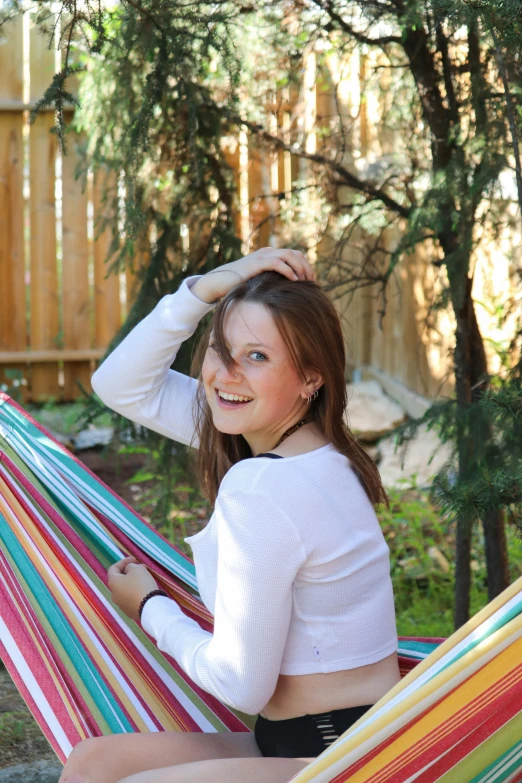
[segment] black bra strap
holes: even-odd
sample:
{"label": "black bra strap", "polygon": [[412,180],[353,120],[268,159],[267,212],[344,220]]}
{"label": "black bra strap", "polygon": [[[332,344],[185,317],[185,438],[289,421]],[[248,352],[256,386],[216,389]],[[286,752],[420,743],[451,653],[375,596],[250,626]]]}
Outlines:
{"label": "black bra strap", "polygon": [[262,453],[255,456],[257,457],[261,457],[263,456],[273,458],[284,458],[280,455],[279,455],[272,453]]}

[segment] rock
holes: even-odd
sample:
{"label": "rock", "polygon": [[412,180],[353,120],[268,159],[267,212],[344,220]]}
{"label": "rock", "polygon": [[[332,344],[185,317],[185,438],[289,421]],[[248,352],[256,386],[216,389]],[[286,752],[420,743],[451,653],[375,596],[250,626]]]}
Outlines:
{"label": "rock", "polygon": [[379,464],[379,470],[384,486],[390,488],[405,486],[403,482],[415,479],[417,487],[429,487],[434,477],[450,457],[450,448],[442,443],[434,430],[428,430],[426,425],[419,427],[416,437],[409,444],[406,450],[404,461],[404,467],[400,467],[404,447],[400,447],[395,453],[395,437],[387,438],[379,441],[379,448],[382,453],[382,459]]}
{"label": "rock", "polygon": [[405,411],[393,400],[384,394],[381,386],[377,381],[371,380],[347,384],[348,402],[345,418],[348,425],[356,437],[363,443],[373,443],[391,432],[406,419]]}
{"label": "rock", "polygon": [[81,431],[74,437],[75,449],[78,451],[85,449],[89,449],[98,446],[104,446],[109,444],[112,439],[114,428],[112,427],[96,427],[91,425],[86,429]]}
{"label": "rock", "polygon": [[444,573],[450,573],[450,563],[442,552],[435,546],[428,547],[427,553],[431,559],[435,561]]}
{"label": "rock", "polygon": [[63,765],[57,759],[41,760],[0,769],[0,783],[57,783],[63,769]]}

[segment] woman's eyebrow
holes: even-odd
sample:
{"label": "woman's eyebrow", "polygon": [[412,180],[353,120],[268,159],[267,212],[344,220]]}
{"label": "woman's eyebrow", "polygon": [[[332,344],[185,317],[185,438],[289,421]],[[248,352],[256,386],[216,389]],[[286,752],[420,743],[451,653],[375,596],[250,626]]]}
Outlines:
{"label": "woman's eyebrow", "polygon": [[[258,342],[249,342],[244,344],[244,347],[262,347],[266,348],[270,350],[274,350],[271,346]],[[214,335],[212,332],[209,336],[209,340],[213,339]]]}
{"label": "woman's eyebrow", "polygon": [[267,348],[271,350],[272,350],[271,346],[261,343],[257,342],[259,343],[248,342],[250,343],[245,343],[245,347],[252,347],[259,346]]}

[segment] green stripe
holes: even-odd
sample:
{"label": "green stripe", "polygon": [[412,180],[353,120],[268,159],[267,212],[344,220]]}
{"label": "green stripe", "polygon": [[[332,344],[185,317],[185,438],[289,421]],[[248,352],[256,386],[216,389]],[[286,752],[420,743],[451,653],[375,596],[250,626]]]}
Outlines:
{"label": "green stripe", "polygon": [[[104,596],[121,619],[143,645],[161,668],[173,681],[179,689],[194,705],[216,731],[229,731],[222,721],[167,660],[141,628],[127,617],[112,601],[112,594],[67,537],[60,531],[52,520],[26,491],[4,464],[11,481],[15,483],[30,504],[35,505],[47,524],[60,541],[85,577],[90,580]],[[73,678],[103,734],[115,733],[109,729],[109,725],[91,697],[90,693],[76,672],[74,663],[70,661],[65,649],[41,607],[7,548],[6,555],[21,587],[22,591],[33,607],[51,643]],[[113,561],[93,543],[87,533],[68,511],[57,508],[58,504],[48,493],[37,478],[30,475],[28,466],[20,460],[16,453],[8,454],[28,479],[45,496],[48,501],[76,532],[105,569],[109,567]],[[30,563],[29,558],[19,544],[22,557]],[[255,716],[248,716],[244,721],[250,727],[249,721],[255,721]],[[230,708],[242,721],[244,714]],[[5,525],[0,528],[0,542],[2,531]],[[6,442],[0,437],[0,443]],[[51,594],[51,601],[55,601]]]}
{"label": "green stripe", "polygon": [[[481,783],[489,772],[497,766],[501,766],[501,760],[517,745],[522,746],[520,739],[522,735],[522,711],[471,752],[442,777],[438,779],[438,783]],[[521,769],[521,762],[519,758],[495,779],[495,783],[502,783],[516,770]]]}
{"label": "green stripe", "polygon": [[84,687],[94,700],[111,733],[129,732],[133,730],[131,725],[119,707],[115,704],[110,708],[105,696],[105,684],[86,653],[79,638],[39,575],[34,569],[28,557],[10,529],[5,518],[0,512],[0,536],[17,567],[23,581],[24,594],[28,597],[32,606],[39,609],[38,615],[47,619],[52,631],[49,635],[54,644],[59,640],[63,656],[61,660],[66,661],[65,655],[69,659],[72,671],[77,672],[76,683],[80,677]]}
{"label": "green stripe", "polygon": [[[123,516],[128,526],[126,533],[135,543],[157,560],[158,553],[152,554],[143,541],[138,536],[138,532],[149,543],[155,545],[165,559],[163,563],[186,584],[197,589],[194,564],[184,558],[182,554],[161,538],[123,504],[90,475],[86,469],[56,446],[48,437],[10,406],[4,405],[0,410],[0,414],[12,429],[17,431],[22,439],[29,441],[34,449],[48,461],[51,456],[63,469],[68,468],[79,485],[90,489],[93,495],[92,501],[94,505],[100,498],[113,510]],[[63,509],[63,504],[60,499],[60,492],[49,485],[48,489],[56,498]],[[59,478],[58,468],[53,463],[51,468]],[[114,517],[113,522],[121,528],[121,523]],[[100,502],[99,509],[104,514]],[[69,475],[68,480],[74,480]],[[101,541],[100,546],[105,546]]]}

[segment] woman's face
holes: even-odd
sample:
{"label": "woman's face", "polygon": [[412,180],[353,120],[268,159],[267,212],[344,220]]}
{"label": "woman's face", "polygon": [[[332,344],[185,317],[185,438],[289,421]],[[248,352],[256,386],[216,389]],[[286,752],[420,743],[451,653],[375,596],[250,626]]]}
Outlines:
{"label": "woman's face", "polygon": [[[236,365],[228,370],[217,353],[212,347],[212,334],[202,367],[202,379],[206,395],[213,417],[213,423],[220,432],[231,434],[243,434],[253,451],[257,453],[274,445],[278,438],[294,421],[297,414],[303,414],[308,408],[305,397],[310,393],[293,366],[287,347],[274,322],[269,310],[262,304],[243,301],[229,305],[224,322],[224,335],[227,346]],[[250,402],[229,404],[219,398],[218,390],[224,393],[248,398]]]}

